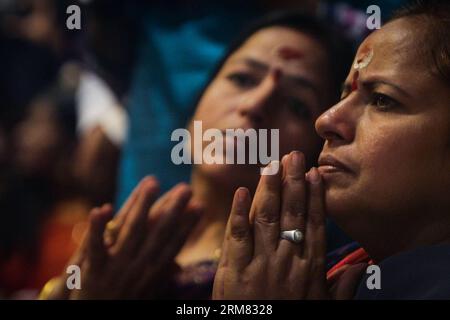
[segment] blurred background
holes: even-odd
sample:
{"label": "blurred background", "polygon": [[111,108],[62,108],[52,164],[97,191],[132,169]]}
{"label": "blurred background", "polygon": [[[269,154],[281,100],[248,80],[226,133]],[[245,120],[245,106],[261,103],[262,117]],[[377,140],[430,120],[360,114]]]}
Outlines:
{"label": "blurred background", "polygon": [[[332,26],[340,29],[355,48],[368,31],[366,27],[366,8],[373,3],[380,6],[383,20],[404,1],[399,0],[385,1],[265,0],[230,1],[174,0],[159,1],[115,0],[0,0],[0,298],[33,298],[46,281],[60,273],[79,242],[86,224],[86,218],[91,206],[109,202],[119,206],[141,178],[147,174],[158,173],[162,192],[180,181],[189,179],[189,167],[172,165],[168,140],[172,131],[185,125],[193,110],[193,104],[205,82],[233,38],[249,21],[271,11],[283,9],[300,9],[323,18]],[[72,15],[65,10],[75,3],[81,10],[81,29],[68,30],[65,22]]]}

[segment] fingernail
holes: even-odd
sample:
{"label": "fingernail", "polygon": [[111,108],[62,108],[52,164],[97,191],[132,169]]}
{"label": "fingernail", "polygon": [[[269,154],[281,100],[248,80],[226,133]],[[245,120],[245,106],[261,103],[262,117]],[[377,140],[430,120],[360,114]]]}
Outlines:
{"label": "fingernail", "polygon": [[293,169],[297,171],[301,169],[302,164],[302,160],[303,160],[301,155],[300,152],[296,151],[293,151],[291,154],[291,164]]}
{"label": "fingernail", "polygon": [[141,182],[139,185],[140,192],[144,191],[143,190],[147,191],[150,188],[154,189],[153,188],[157,187],[157,180],[152,176],[147,176],[141,180]]}
{"label": "fingernail", "polygon": [[287,154],[283,156],[281,161],[282,165],[285,165],[286,163],[289,159],[289,154]]}
{"label": "fingernail", "polygon": [[171,197],[179,197],[182,193],[183,195],[183,188],[184,190],[183,184],[180,183],[172,187],[168,193],[168,196]]}
{"label": "fingernail", "polygon": [[194,211],[195,210],[202,210],[203,208],[203,206],[201,202],[197,200],[191,199],[190,204]]}
{"label": "fingernail", "polygon": [[241,203],[245,201],[248,194],[248,190],[246,188],[242,187],[241,186],[238,190],[238,199],[240,203],[241,201]]}
{"label": "fingernail", "polygon": [[320,175],[317,169],[318,168],[312,167],[308,175],[309,181],[314,184],[316,184],[320,183],[321,179]]}
{"label": "fingernail", "polygon": [[155,177],[150,175],[149,176],[145,176],[141,181],[141,183],[147,183],[149,181],[155,181]]}

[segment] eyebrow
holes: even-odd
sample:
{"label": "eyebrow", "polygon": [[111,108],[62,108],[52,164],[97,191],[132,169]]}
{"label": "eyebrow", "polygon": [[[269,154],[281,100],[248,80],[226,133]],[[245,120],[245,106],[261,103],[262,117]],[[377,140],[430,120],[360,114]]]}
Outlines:
{"label": "eyebrow", "polygon": [[[381,84],[383,84],[392,87],[398,91],[400,93],[406,97],[410,98],[411,96],[408,92],[399,86],[389,81],[382,79],[377,79],[368,79],[361,81],[362,86],[364,87],[373,89],[375,87]],[[351,90],[351,83],[347,81],[343,84],[343,86],[342,91],[346,91]]]}
{"label": "eyebrow", "polygon": [[[288,75],[285,74],[284,77],[295,84],[312,90],[316,94],[320,97],[320,93],[317,87],[313,82],[306,78],[302,76],[298,76]],[[252,58],[240,58],[242,59],[237,59],[232,63],[244,63],[253,68],[264,72],[268,70],[269,66],[266,64],[256,59]]]}
{"label": "eyebrow", "polygon": [[232,62],[235,63],[243,63],[253,68],[258,69],[262,71],[267,71],[269,68],[270,67],[266,64],[256,59],[246,57],[248,58],[242,58],[233,60]]}

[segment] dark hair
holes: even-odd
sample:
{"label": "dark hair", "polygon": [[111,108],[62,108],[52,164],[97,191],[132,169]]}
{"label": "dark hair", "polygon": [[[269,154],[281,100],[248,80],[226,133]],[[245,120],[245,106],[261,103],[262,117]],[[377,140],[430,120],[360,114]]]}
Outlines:
{"label": "dark hair", "polygon": [[419,46],[420,53],[424,55],[431,69],[432,73],[444,80],[448,84],[450,84],[450,3],[442,1],[428,0],[416,0],[403,7],[395,12],[390,20],[391,21],[402,18],[412,18],[424,26],[421,28],[423,40],[421,46]]}
{"label": "dark hair", "polygon": [[330,96],[334,99],[338,99],[340,95],[341,86],[347,74],[353,58],[353,50],[351,45],[337,30],[329,28],[328,26],[316,17],[301,11],[292,10],[290,11],[278,11],[272,12],[256,20],[245,28],[231,43],[227,51],[215,68],[205,86],[196,100],[193,107],[195,108],[204,92],[211,82],[217,75],[229,57],[237,50],[254,34],[260,30],[266,28],[276,26],[286,27],[299,32],[309,35],[322,45],[327,54],[327,64],[330,71],[330,79],[332,91]]}

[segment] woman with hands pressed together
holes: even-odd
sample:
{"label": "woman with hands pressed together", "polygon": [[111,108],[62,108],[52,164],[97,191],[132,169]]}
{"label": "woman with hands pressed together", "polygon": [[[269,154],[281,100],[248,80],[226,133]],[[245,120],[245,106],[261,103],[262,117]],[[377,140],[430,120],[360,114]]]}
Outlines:
{"label": "woman with hands pressed together", "polygon": [[[47,286],[42,297],[61,299],[176,298],[210,298],[215,274],[234,192],[238,186],[246,186],[250,192],[254,192],[260,175],[260,164],[210,164],[202,163],[193,166],[190,185],[180,184],[158,199],[158,184],[155,178],[149,177],[142,181],[116,216],[112,220],[113,210],[109,204],[93,210],[84,244],[69,264],[79,265],[81,269],[81,290],[66,290],[67,274]],[[280,13],[262,20],[246,31],[240,39],[233,45],[200,97],[192,121],[202,121],[203,130],[214,128],[223,132],[227,129],[279,129],[279,151],[281,156],[297,149],[305,153],[302,166],[310,167],[316,160],[320,149],[321,141],[314,129],[314,122],[324,109],[337,99],[338,84],[344,78],[339,66],[333,65],[333,61],[342,57],[327,30],[313,18],[295,13],[290,14]],[[187,127],[193,136],[192,123]]]}
{"label": "woman with hands pressed together", "polygon": [[[450,299],[450,154],[450,14],[450,5],[428,0],[399,11],[394,19],[365,39],[359,48],[344,87],[341,101],[320,116],[316,122],[316,130],[326,140],[319,158],[319,167],[311,169],[305,177],[302,154],[294,152],[282,159],[283,174],[262,177],[252,201],[248,190],[241,188],[236,191],[226,233],[223,252],[215,279],[213,299]],[[335,220],[340,227],[362,246],[327,272],[324,265],[325,255],[325,214]],[[381,288],[370,289],[367,284],[366,266],[373,263],[380,267]]]}

